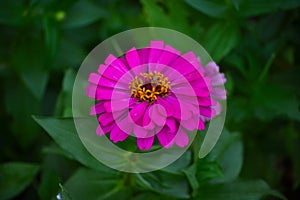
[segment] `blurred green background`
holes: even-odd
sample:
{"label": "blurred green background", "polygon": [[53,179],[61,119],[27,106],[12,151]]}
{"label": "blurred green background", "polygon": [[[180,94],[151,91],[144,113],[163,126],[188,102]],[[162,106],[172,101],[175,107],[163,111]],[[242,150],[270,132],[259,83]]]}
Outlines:
{"label": "blurred green background", "polygon": [[[300,93],[300,0],[171,0],[137,0],[82,0],[78,1],[42,0],[5,1],[0,0],[0,118],[1,124],[0,147],[1,151],[0,180],[0,199],[172,199],[234,199],[238,200],[269,199],[300,199],[300,115],[299,111]],[[227,77],[228,109],[225,127],[222,136],[213,152],[204,159],[198,159],[194,149],[189,150],[183,157],[168,168],[146,174],[127,174],[108,169],[92,157],[81,144],[72,123],[71,103],[72,87],[76,73],[85,56],[100,42],[117,33],[133,28],[155,26],[173,29],[188,35],[203,45],[220,67]],[[33,116],[55,116],[48,118],[38,117],[34,120]]]}

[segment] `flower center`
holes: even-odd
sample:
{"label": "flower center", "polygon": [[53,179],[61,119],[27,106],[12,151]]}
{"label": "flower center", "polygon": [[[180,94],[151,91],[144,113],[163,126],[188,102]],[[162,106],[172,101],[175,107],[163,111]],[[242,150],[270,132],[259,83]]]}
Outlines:
{"label": "flower center", "polygon": [[140,101],[147,101],[150,103],[154,102],[159,97],[164,97],[168,95],[169,94],[170,84],[170,83],[167,76],[166,78],[162,73],[155,71],[154,72],[144,73],[140,73],[140,76],[135,76],[135,78],[129,83],[129,87],[131,90],[132,95]]}

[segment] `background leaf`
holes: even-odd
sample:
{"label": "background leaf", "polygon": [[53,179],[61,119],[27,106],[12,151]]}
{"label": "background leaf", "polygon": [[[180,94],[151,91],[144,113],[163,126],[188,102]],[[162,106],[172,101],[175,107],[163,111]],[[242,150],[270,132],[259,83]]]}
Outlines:
{"label": "background leaf", "polygon": [[39,168],[38,165],[29,164],[27,163],[16,162],[12,162],[10,163],[2,164],[0,167],[0,199],[9,199],[14,197],[24,190],[31,182],[34,178],[37,173]]}
{"label": "background leaf", "polygon": [[216,184],[208,186],[203,187],[199,189],[199,193],[197,198],[200,198],[204,200],[228,199],[235,200],[249,200],[260,199],[265,196],[268,195],[273,195],[281,199],[286,199],[276,192],[270,189],[269,187],[264,181],[260,180],[255,180],[257,181],[239,181],[230,183],[220,184]]}
{"label": "background leaf", "polygon": [[231,23],[232,22],[219,22],[221,23],[217,23],[210,27],[210,28],[207,32],[203,40],[203,44],[214,60],[217,62],[219,61],[231,51],[238,44],[239,40],[239,31],[236,25]]}
{"label": "background leaf", "polygon": [[62,25],[64,29],[65,28],[77,28],[81,27],[86,26],[106,16],[106,14],[105,10],[89,1],[85,0],[81,0],[77,2],[66,12],[65,16],[66,15]]}
{"label": "background leaf", "polygon": [[64,184],[64,186],[73,200],[89,199],[93,199],[97,196],[97,199],[114,199],[119,198],[126,199],[126,195],[125,190],[121,193],[121,187],[125,187],[125,185],[120,185],[122,184],[119,179],[118,176],[109,174],[101,173],[94,171],[81,168]]}
{"label": "background leaf", "polygon": [[225,1],[213,0],[186,0],[187,3],[196,9],[212,17],[221,18],[223,18],[225,15],[227,7]]}

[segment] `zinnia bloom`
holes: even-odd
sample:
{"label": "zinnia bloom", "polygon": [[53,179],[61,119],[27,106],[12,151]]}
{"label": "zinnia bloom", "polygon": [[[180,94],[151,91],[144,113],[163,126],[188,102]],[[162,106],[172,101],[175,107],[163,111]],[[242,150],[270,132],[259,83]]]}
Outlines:
{"label": "zinnia bloom", "polygon": [[170,148],[175,144],[180,147],[185,147],[189,142],[189,134],[197,130],[203,130],[205,126],[204,122],[209,120],[221,112],[221,106],[216,100],[222,100],[226,99],[226,89],[219,87],[224,84],[226,80],[223,74],[220,73],[217,65],[213,62],[208,63],[206,67],[203,67],[200,61],[192,51],[186,53],[181,55],[179,51],[161,41],[151,41],[150,46],[140,49],[132,48],[122,57],[117,58],[110,54],[103,63],[99,67],[97,73],[91,73],[88,80],[90,83],[86,88],[86,93],[90,98],[94,98],[96,103],[91,109],[90,114],[98,116],[99,125],[96,130],[97,135],[103,135],[109,133],[110,140],[114,142],[123,141],[131,134],[135,136],[140,150],[149,150],[153,144],[156,137],[161,145],[166,148]]}

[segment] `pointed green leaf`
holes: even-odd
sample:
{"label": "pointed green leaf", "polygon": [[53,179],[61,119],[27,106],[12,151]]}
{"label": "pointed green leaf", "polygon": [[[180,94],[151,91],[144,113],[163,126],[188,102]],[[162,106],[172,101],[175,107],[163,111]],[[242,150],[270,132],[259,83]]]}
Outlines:
{"label": "pointed green leaf", "polygon": [[34,178],[37,173],[39,168],[38,165],[25,163],[17,162],[12,162],[10,163],[2,164],[0,167],[0,199],[8,199],[12,198],[16,196],[24,190],[31,182]]}
{"label": "pointed green leaf", "polygon": [[60,119],[54,118],[34,117],[35,121],[41,126],[45,129],[45,130],[61,148],[73,155],[73,157],[81,163],[91,168],[96,169],[102,171],[110,172],[112,171],[97,160],[89,153],[83,145],[76,131],[74,123],[72,118],[68,118]]}
{"label": "pointed green leaf", "polygon": [[48,74],[46,71],[36,70],[31,70],[22,73],[21,71],[21,75],[22,79],[26,85],[33,94],[37,99],[41,99],[44,93],[48,80]]}
{"label": "pointed green leaf", "polygon": [[218,62],[228,54],[232,49],[236,47],[239,41],[240,37],[240,35],[238,27],[230,22],[221,22],[214,24],[207,32],[203,41],[203,45],[215,61]]}

